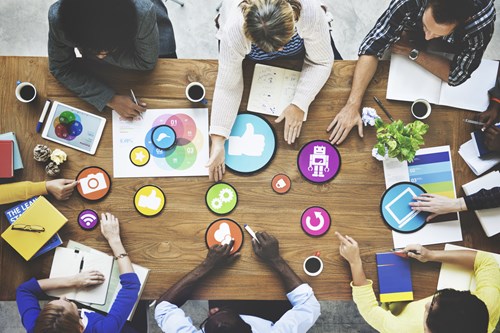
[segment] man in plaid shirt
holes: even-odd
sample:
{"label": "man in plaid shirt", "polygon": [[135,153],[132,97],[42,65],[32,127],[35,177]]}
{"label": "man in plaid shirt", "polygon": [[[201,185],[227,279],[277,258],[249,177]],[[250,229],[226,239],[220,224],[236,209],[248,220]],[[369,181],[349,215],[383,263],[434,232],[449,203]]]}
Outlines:
{"label": "man in plaid shirt", "polygon": [[[356,66],[350,95],[346,104],[328,126],[327,131],[333,130],[329,138],[332,144],[341,144],[354,126],[358,126],[358,134],[363,138],[363,129],[360,113],[362,98],[376,70],[379,59],[390,46],[393,53],[404,55],[452,86],[456,86],[466,81],[479,65],[483,54],[493,35],[494,23],[496,15],[493,0],[392,0],[388,8],[382,15],[363,41],[358,52],[359,58]],[[428,52],[428,49],[452,54],[451,60],[444,56]]]}

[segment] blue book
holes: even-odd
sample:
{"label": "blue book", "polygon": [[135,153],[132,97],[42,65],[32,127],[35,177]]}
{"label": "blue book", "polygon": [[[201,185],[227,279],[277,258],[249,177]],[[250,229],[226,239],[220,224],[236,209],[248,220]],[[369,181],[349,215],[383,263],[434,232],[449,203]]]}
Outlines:
{"label": "blue book", "polygon": [[[29,207],[39,198],[39,196],[35,196],[5,211],[5,214],[10,224],[14,223],[27,209]],[[32,257],[35,258],[55,248],[63,243],[59,235],[56,233],[53,237],[49,239],[45,245]]]}
{"label": "blue book", "polygon": [[410,301],[414,299],[413,294],[411,275],[410,263],[409,259],[399,256],[393,252],[387,252],[385,253],[377,253],[376,257],[379,287],[380,299],[381,302],[389,302]]}
{"label": "blue book", "polygon": [[[471,133],[472,141],[473,141],[476,152],[478,157],[482,157],[492,152],[486,146],[484,142],[485,138],[485,133],[481,130],[477,130],[472,132]],[[496,124],[495,126],[499,128],[500,128],[500,124]]]}

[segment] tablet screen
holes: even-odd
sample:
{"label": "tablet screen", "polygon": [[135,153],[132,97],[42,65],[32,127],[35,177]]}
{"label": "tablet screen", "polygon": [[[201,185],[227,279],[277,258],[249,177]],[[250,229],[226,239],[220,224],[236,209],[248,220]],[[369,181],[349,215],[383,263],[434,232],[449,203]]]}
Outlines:
{"label": "tablet screen", "polygon": [[90,154],[94,154],[101,136],[106,120],[105,118],[98,116],[58,102],[54,102],[51,108],[48,119],[43,132],[42,137]]}

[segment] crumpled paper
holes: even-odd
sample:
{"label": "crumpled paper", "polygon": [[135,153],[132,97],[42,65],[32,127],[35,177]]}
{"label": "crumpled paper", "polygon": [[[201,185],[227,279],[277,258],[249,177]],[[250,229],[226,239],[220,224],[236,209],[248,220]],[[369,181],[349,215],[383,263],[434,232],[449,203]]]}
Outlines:
{"label": "crumpled paper", "polygon": [[380,118],[377,113],[375,109],[370,107],[363,107],[362,112],[362,119],[364,126],[371,125],[369,126],[374,126],[375,124],[375,120],[378,118]]}
{"label": "crumpled paper", "polygon": [[63,151],[59,149],[55,149],[50,156],[51,161],[52,161],[57,165],[59,165],[63,163],[67,158],[67,154]]}

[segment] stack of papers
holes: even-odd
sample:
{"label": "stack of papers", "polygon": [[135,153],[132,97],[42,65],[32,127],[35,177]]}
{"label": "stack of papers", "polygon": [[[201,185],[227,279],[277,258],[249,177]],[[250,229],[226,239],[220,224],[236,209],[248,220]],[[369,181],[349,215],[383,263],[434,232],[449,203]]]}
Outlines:
{"label": "stack of papers", "polygon": [[460,155],[471,169],[476,175],[480,175],[487,171],[499,163],[500,163],[500,154],[489,154],[480,158],[477,155],[476,149],[473,140],[471,139],[460,146],[459,151],[458,151]]}

